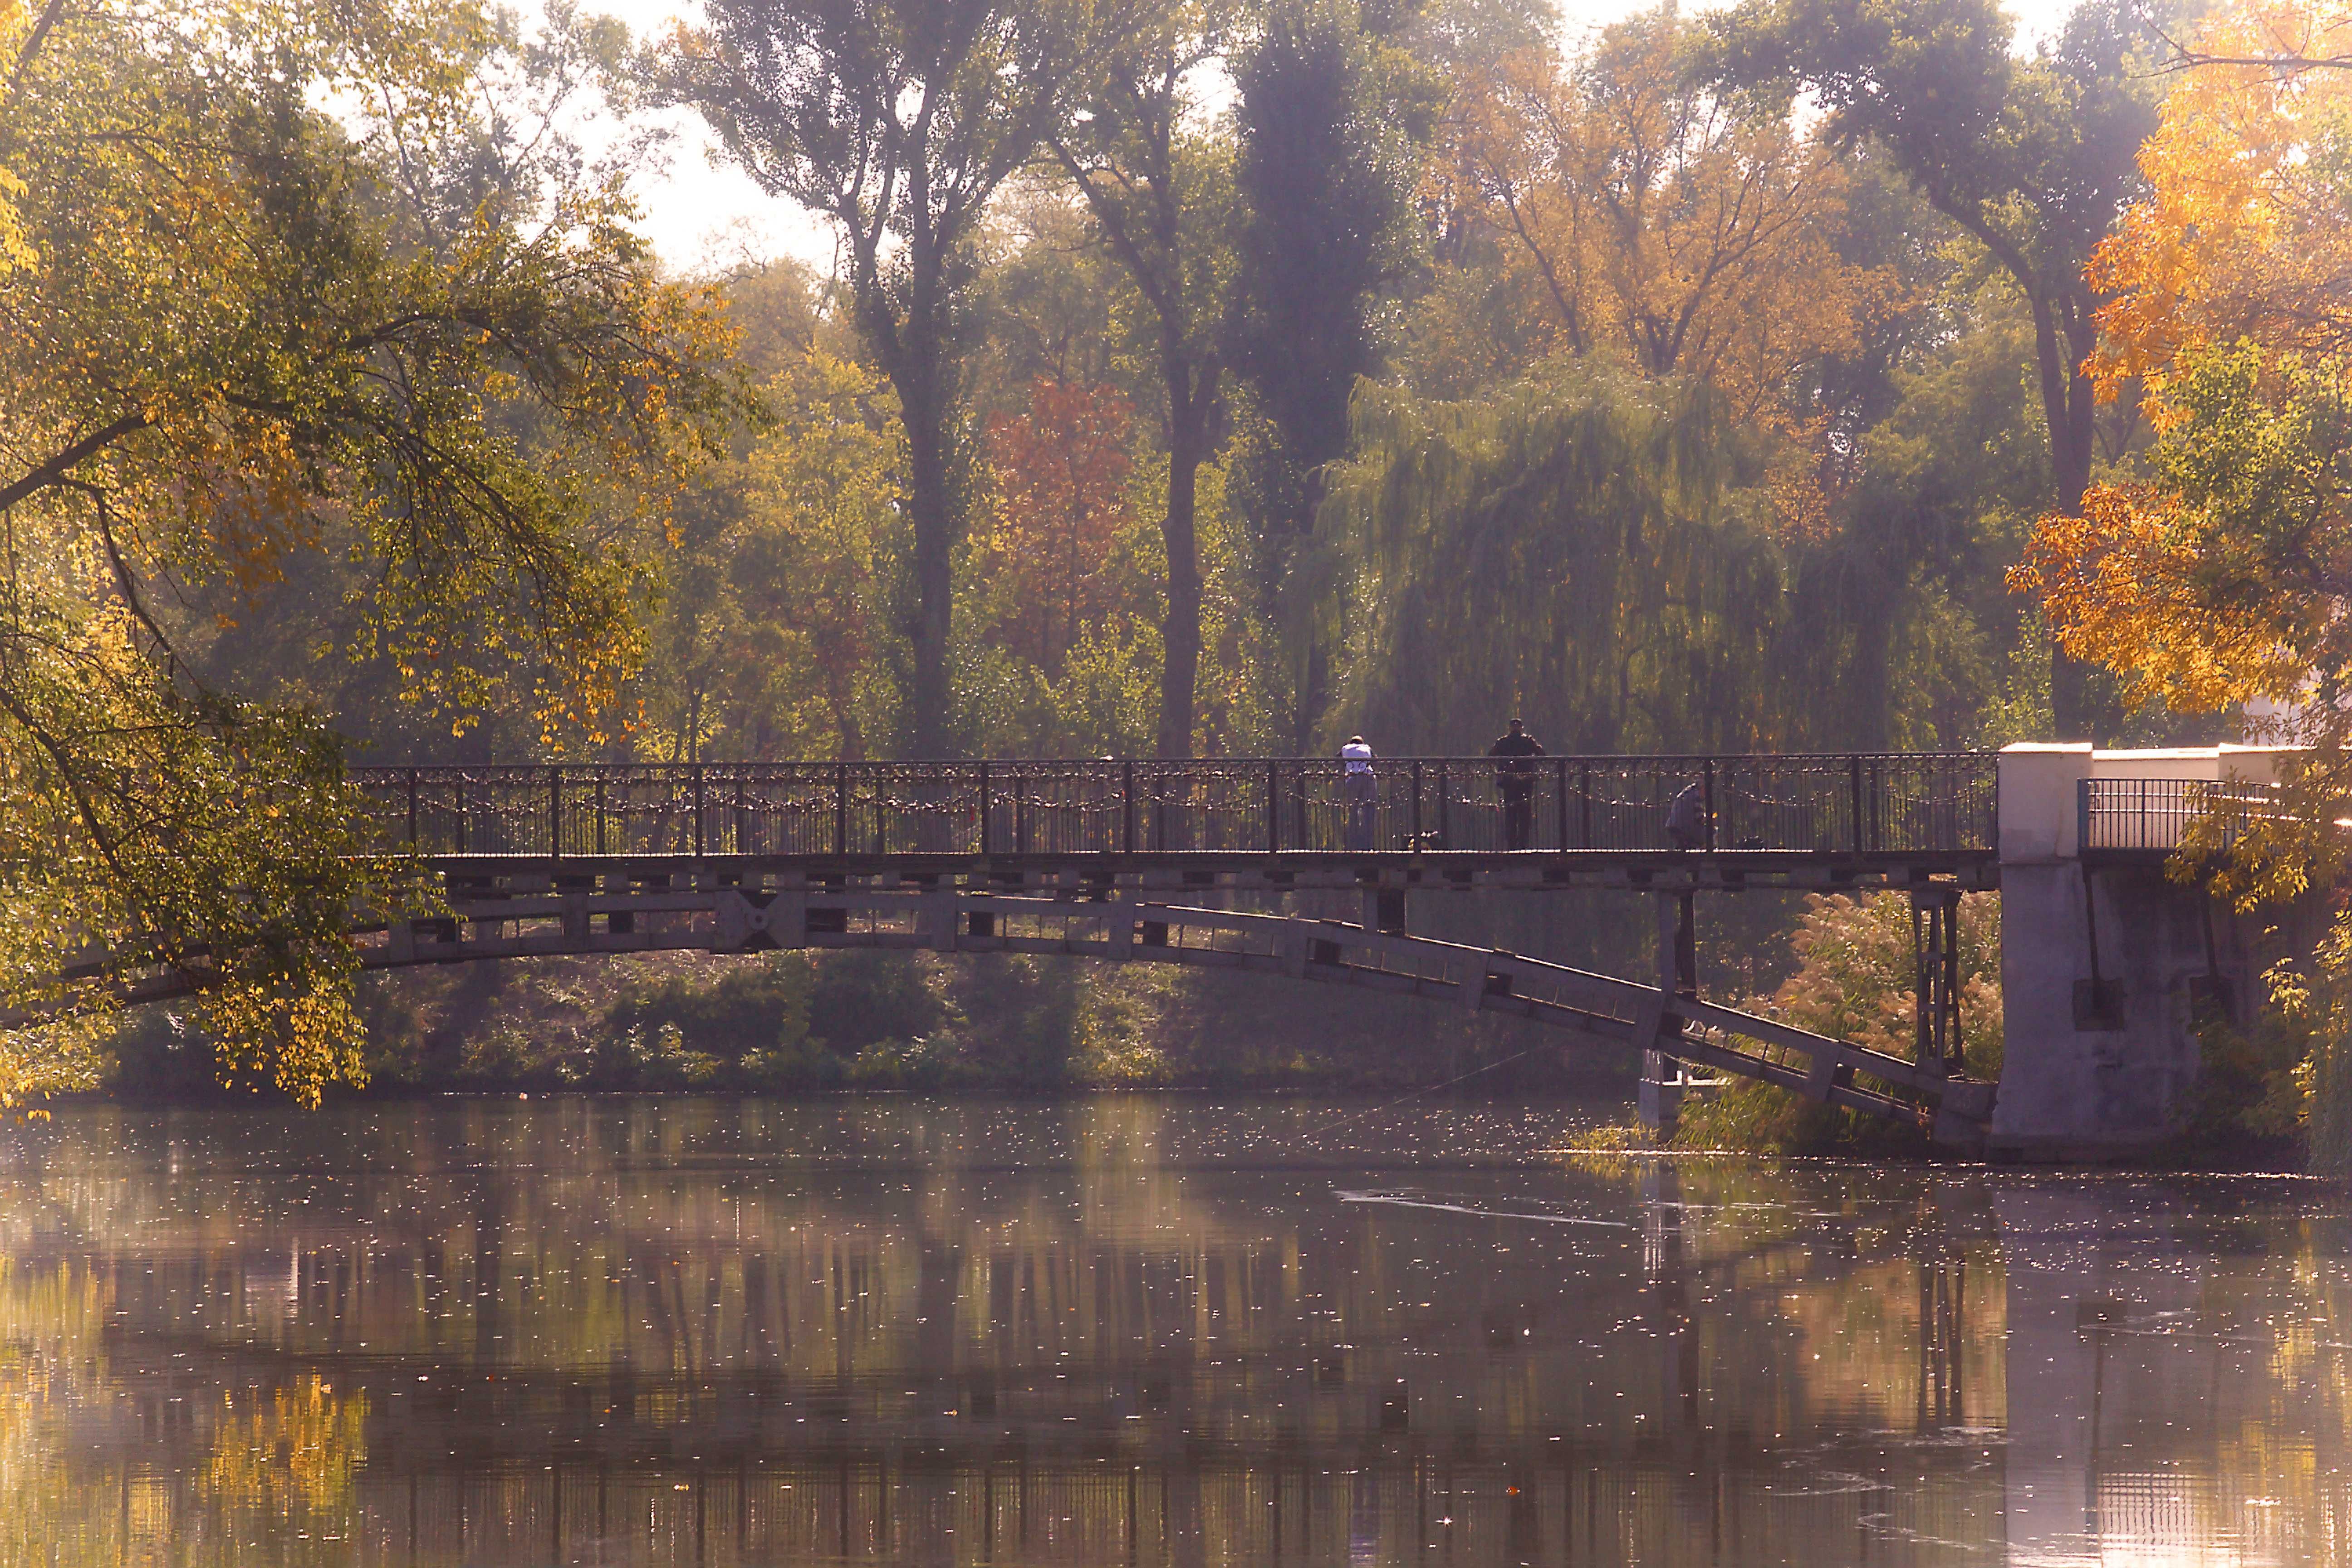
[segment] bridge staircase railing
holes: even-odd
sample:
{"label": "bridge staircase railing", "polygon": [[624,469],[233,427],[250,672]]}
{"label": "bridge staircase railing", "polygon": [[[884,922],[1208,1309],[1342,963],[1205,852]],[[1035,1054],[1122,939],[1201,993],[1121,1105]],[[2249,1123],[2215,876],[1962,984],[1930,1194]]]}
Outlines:
{"label": "bridge staircase railing", "polygon": [[1496,851],[1644,853],[1668,848],[1667,816],[1678,795],[1697,787],[1706,849],[1795,851],[1819,855],[1990,852],[1996,841],[1997,759],[1989,753],[1854,753],[1821,755],[1543,757],[1515,773],[1483,756],[1377,759],[1368,800],[1355,795],[1337,758],[424,766],[354,770],[383,841],[436,856],[739,857],[835,860],[872,858]]}

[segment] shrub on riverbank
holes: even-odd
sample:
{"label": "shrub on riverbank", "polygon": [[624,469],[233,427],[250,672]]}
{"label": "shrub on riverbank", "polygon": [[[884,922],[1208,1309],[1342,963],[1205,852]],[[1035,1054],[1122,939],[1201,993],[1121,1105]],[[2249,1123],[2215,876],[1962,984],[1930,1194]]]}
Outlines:
{"label": "shrub on riverbank", "polygon": [[[1796,973],[1771,994],[1741,1004],[1746,1010],[1909,1060],[1915,1049],[1916,970],[1909,901],[1902,893],[1809,896],[1805,913],[1790,940],[1800,963]],[[1676,1147],[1784,1154],[1856,1153],[1925,1150],[1926,1139],[1915,1130],[1826,1104],[1755,1080],[1737,1079],[1685,1105],[1674,1142]],[[2000,906],[1997,895],[1964,895],[1958,924],[1961,977],[1960,1004],[1964,1052],[1972,1077],[1998,1078],[2001,1063],[2003,1026],[2000,978]]]}

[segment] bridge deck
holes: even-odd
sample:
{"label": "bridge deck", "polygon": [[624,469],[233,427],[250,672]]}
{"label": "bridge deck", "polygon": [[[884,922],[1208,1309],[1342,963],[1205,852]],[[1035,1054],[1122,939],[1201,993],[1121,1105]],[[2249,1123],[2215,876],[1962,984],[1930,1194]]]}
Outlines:
{"label": "bridge deck", "polygon": [[[1750,886],[1830,888],[1949,879],[1987,887],[1996,879],[1996,758],[1988,752],[1829,755],[1537,758],[1516,773],[1488,757],[1381,759],[1370,781],[1351,781],[1337,759],[836,763],[808,763],[373,768],[354,773],[384,842],[415,849],[457,877],[498,879],[530,869],[572,880],[950,878],[971,887],[1018,887],[1107,878],[1150,889],[1210,886],[1645,887],[1663,875],[1725,889]],[[1694,792],[1696,833],[1685,848],[1667,830],[1675,800]]]}

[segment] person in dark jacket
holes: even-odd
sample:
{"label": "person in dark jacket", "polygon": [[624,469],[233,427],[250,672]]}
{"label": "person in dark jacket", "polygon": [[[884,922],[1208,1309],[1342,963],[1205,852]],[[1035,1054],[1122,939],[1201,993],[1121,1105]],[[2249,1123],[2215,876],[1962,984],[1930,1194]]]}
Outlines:
{"label": "person in dark jacket", "polygon": [[1666,833],[1671,847],[1679,851],[1697,850],[1705,847],[1707,828],[1707,815],[1703,783],[1694,782],[1684,788],[1671,803],[1665,823]]}
{"label": "person in dark jacket", "polygon": [[1504,808],[1506,848],[1521,851],[1530,847],[1532,821],[1532,796],[1536,782],[1536,765],[1533,759],[1545,755],[1544,747],[1533,737],[1526,733],[1521,719],[1510,719],[1507,731],[1492,744],[1487,754],[1496,762],[1496,785]]}

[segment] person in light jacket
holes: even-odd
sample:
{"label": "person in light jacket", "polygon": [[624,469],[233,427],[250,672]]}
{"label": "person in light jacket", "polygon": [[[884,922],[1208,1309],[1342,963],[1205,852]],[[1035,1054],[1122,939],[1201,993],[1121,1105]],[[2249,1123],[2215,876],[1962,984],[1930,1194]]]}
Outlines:
{"label": "person in light jacket", "polygon": [[1347,848],[1350,851],[1370,851],[1375,844],[1378,791],[1371,750],[1361,735],[1351,735],[1339,752],[1343,761],[1343,792],[1348,804]]}

